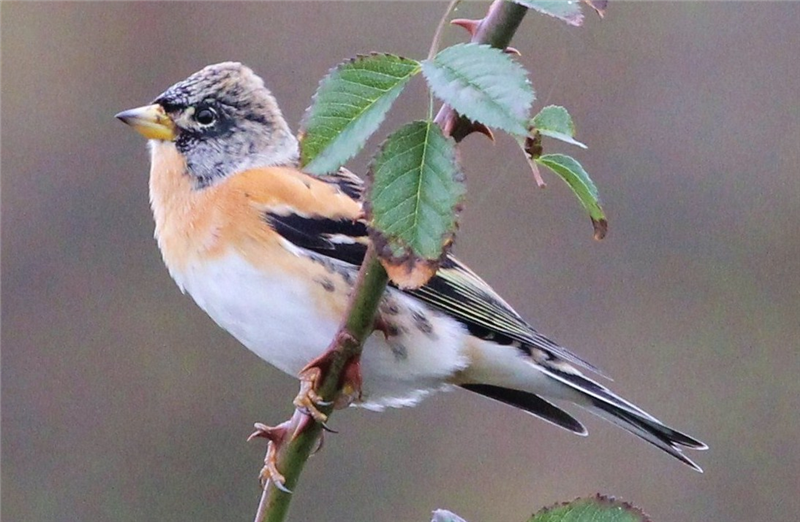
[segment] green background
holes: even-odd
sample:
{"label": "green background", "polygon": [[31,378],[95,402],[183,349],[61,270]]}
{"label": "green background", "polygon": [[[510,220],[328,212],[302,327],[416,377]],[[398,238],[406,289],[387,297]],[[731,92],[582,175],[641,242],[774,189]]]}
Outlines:
{"label": "green background", "polygon": [[[433,508],[451,509],[470,521],[521,521],[542,505],[600,491],[637,502],[658,521],[707,520],[791,520],[800,512],[800,390],[798,346],[800,335],[800,3],[631,3],[612,3],[604,22],[590,12],[581,30],[531,12],[515,40],[538,94],[537,108],[550,103],[568,106],[589,152],[546,141],[546,152],[567,151],[580,159],[598,185],[611,223],[607,240],[593,242],[589,220],[567,187],[551,175],[547,191],[538,190],[512,139],[500,135],[495,146],[478,135],[464,142],[463,157],[470,193],[455,251],[538,327],[615,376],[614,388],[661,419],[706,441],[712,450],[692,454],[707,471],[701,476],[616,428],[583,414],[591,435],[580,439],[516,411],[463,392],[439,394],[413,409],[376,413],[352,410],[335,414],[325,449],[311,461],[296,493],[293,520],[425,521]],[[112,117],[116,112],[147,103],[164,89],[210,62],[242,60],[266,78],[295,129],[320,78],[336,63],[359,52],[386,51],[423,59],[444,3],[2,3],[2,516],[9,521],[250,520],[255,510],[262,445],[244,443],[253,421],[275,423],[288,417],[297,382],[258,360],[213,323],[171,282],[154,243],[147,191],[148,159],[142,139]],[[419,77],[402,96],[381,133],[426,113],[427,103]],[[458,15],[478,18],[487,6],[469,2]],[[444,35],[447,44],[464,39],[455,27]],[[350,164],[360,172],[367,162],[363,156]]]}

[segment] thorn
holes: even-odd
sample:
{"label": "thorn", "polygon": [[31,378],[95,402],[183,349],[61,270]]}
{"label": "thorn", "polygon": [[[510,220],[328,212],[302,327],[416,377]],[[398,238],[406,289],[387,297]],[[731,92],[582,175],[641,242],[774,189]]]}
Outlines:
{"label": "thorn", "polygon": [[470,128],[467,132],[467,134],[474,132],[482,134],[494,143],[495,141],[494,135],[491,129],[484,124],[480,122],[471,122]]}
{"label": "thorn", "polygon": [[321,423],[320,423],[323,430],[329,433],[336,434],[340,433],[338,431],[331,428],[330,427],[327,423],[323,422]]}
{"label": "thorn", "polygon": [[455,126],[458,117],[456,112],[450,107],[445,117],[445,121],[442,125],[442,129],[443,133],[447,136],[451,136]]}
{"label": "thorn", "polygon": [[504,49],[503,53],[519,56],[521,56],[521,52],[517,49],[513,47],[509,46]]}
{"label": "thorn", "polygon": [[458,18],[460,19],[454,19],[450,21],[450,25],[455,25],[463,28],[469,32],[470,36],[474,36],[483,20],[464,19]]}

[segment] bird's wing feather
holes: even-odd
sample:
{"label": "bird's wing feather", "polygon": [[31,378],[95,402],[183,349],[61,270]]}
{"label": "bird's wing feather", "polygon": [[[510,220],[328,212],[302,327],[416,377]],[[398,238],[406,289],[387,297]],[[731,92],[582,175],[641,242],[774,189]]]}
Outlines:
{"label": "bird's wing feather", "polygon": [[425,302],[445,311],[466,324],[473,334],[482,338],[489,338],[501,343],[506,339],[520,343],[522,349],[530,353],[533,348],[538,349],[558,358],[589,370],[600,375],[604,375],[600,369],[539,333],[532,327],[485,282],[465,265],[452,256],[448,256],[436,274],[425,286],[409,292]]}
{"label": "bird's wing feather", "polygon": [[343,192],[355,200],[360,200],[364,187],[363,180],[349,170],[343,167],[341,167],[337,172],[324,176],[322,179],[329,183],[335,185]]}
{"label": "bird's wing feather", "polygon": [[[602,375],[599,369],[537,332],[523,319],[484,281],[465,265],[452,256],[447,256],[437,273],[425,286],[407,293],[448,314],[466,325],[471,334],[483,339],[490,339],[501,344],[516,344],[530,355],[534,349]],[[308,212],[292,212],[292,205],[278,205],[274,209],[264,208],[263,218],[282,237],[296,246],[326,257],[359,266],[363,260],[369,242],[367,226],[361,215],[339,213],[334,217]],[[346,169],[342,169],[336,174],[309,179],[309,187],[319,187],[318,181],[322,179],[327,187],[335,187],[342,195],[355,199],[361,195],[362,181]]]}

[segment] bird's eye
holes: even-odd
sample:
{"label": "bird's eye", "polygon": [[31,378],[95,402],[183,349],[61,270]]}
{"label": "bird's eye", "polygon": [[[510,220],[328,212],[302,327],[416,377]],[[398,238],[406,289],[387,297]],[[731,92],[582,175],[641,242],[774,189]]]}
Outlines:
{"label": "bird's eye", "polygon": [[202,125],[207,126],[213,124],[217,118],[217,114],[215,110],[209,107],[198,109],[194,116],[195,121]]}

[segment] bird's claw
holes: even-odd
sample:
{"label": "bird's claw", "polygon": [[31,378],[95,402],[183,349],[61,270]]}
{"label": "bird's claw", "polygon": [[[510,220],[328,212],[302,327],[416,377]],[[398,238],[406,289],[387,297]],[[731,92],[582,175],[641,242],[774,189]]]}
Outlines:
{"label": "bird's claw", "polygon": [[286,493],[292,493],[285,485],[285,477],[281,474],[277,468],[277,456],[280,446],[287,438],[289,431],[289,423],[286,422],[274,427],[271,427],[261,423],[254,423],[255,431],[247,438],[248,442],[256,438],[266,438],[268,442],[267,450],[264,461],[264,466],[259,473],[259,482],[264,489],[270,481],[280,490]]}
{"label": "bird's claw", "polygon": [[285,477],[277,470],[277,447],[273,442],[269,442],[266,457],[265,455],[264,465],[259,474],[259,481],[262,489],[267,487],[269,482],[271,482],[278,489],[286,493],[291,494],[292,492],[285,485]]}
{"label": "bird's claw", "polygon": [[[318,390],[337,353],[332,348],[310,362],[301,370],[298,376],[301,382],[300,390],[293,402],[296,408],[323,425],[324,430],[331,431],[325,424],[328,416],[319,409],[331,407],[338,409],[346,407],[362,398],[362,383],[360,363],[360,356],[353,356],[345,362],[340,381],[341,391],[333,401],[326,401],[319,395]],[[337,336],[337,342],[353,342],[354,340],[348,332],[340,332]]]}
{"label": "bird's claw", "polygon": [[326,432],[334,434],[338,434],[339,433],[338,431],[331,428],[327,423],[323,422],[321,425],[322,429]]}
{"label": "bird's claw", "polygon": [[295,407],[312,417],[316,422],[325,423],[327,420],[327,415],[320,411],[319,407],[329,406],[331,403],[323,400],[316,391],[320,382],[322,374],[320,368],[313,366],[308,366],[299,375],[301,382],[300,390],[297,397],[293,400]]}

